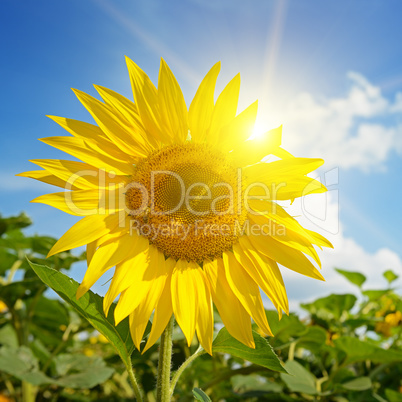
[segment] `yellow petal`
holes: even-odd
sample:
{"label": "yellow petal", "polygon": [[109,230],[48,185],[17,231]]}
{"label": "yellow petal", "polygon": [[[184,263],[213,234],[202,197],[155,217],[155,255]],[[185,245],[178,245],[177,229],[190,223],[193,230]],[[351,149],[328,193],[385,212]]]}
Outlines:
{"label": "yellow petal", "polygon": [[276,262],[258,252],[251,244],[246,236],[240,236],[239,243],[233,246],[233,251],[236,258],[239,262],[270,299],[278,310],[281,309],[287,313],[289,312],[288,302],[285,287],[282,276]]}
{"label": "yellow petal", "polygon": [[[105,315],[107,316],[110,306],[119,294],[130,287],[134,283],[139,280],[141,281],[149,270],[150,256],[148,240],[144,237],[138,235],[133,232],[131,238],[131,242],[129,245],[130,249],[129,253],[124,261],[117,265],[109,288],[104,298],[103,305]],[[140,291],[146,291],[146,287]]]}
{"label": "yellow petal", "polygon": [[284,226],[288,231],[288,229],[298,233],[307,239],[314,244],[316,240],[306,229],[301,226],[299,222],[286,212],[281,206],[274,202],[267,200],[251,199],[251,198],[247,200],[248,206],[251,210],[250,213],[254,215],[258,218],[258,214],[265,216],[276,223],[276,224]]}
{"label": "yellow petal", "polygon": [[169,133],[162,132],[160,125],[160,119],[157,90],[149,78],[142,69],[141,69],[130,59],[126,55],[126,61],[130,77],[134,98],[140,116],[146,131],[151,135],[163,143],[168,144],[173,143],[173,138],[169,137]]}
{"label": "yellow petal", "polygon": [[134,343],[137,349],[140,350],[140,343],[152,312],[155,308],[165,287],[166,280],[169,275],[171,275],[172,267],[165,263],[164,255],[159,251],[159,260],[152,268],[158,272],[153,282],[152,288],[148,292],[146,296],[140,304],[130,315],[130,332]]}
{"label": "yellow petal", "polygon": [[305,229],[306,233],[313,239],[312,242],[312,243],[317,245],[321,247],[325,247],[334,248],[331,242],[329,241],[324,237],[318,233],[307,229]]}
{"label": "yellow petal", "polygon": [[223,260],[227,279],[231,288],[243,306],[263,332],[268,335],[272,335],[265,313],[265,311],[258,286],[246,271],[239,263],[236,259],[233,253],[230,251],[223,253]]}
{"label": "yellow petal", "polygon": [[325,280],[320,273],[301,251],[289,247],[268,236],[255,235],[257,236],[250,235],[249,239],[255,248],[262,253],[282,265],[294,271],[313,278],[323,280]]}
{"label": "yellow petal", "polygon": [[[166,327],[169,321],[172,316],[173,312],[171,297],[171,272],[167,277],[164,288],[157,305],[154,313],[151,331],[146,344],[142,352],[143,353],[153,346],[159,338]],[[170,265],[172,270],[176,262],[172,259],[168,259],[165,263]]]}
{"label": "yellow petal", "polygon": [[321,268],[321,262],[315,249],[310,241],[304,236],[303,237],[304,232],[294,231],[282,225],[277,223],[269,218],[259,214],[249,214],[249,219],[255,230],[259,228],[259,235],[265,237],[269,236],[278,241],[286,245],[302,252],[312,257]]}
{"label": "yellow petal", "polygon": [[96,239],[95,241],[88,243],[86,247],[86,251],[87,263],[89,265],[97,248],[97,244]]}
{"label": "yellow petal", "polygon": [[256,101],[247,108],[233,119],[230,123],[223,127],[219,133],[219,147],[224,151],[229,151],[233,149],[237,144],[242,144],[252,135],[256,119],[258,106],[258,102]]}
{"label": "yellow petal", "polygon": [[201,269],[195,262],[188,262],[184,260],[179,260],[176,265],[173,271],[171,284],[172,288],[172,302],[173,310],[177,322],[181,328],[187,340],[189,346],[190,346],[194,335],[198,314],[198,287],[200,286],[199,279],[199,274],[197,271]]}
{"label": "yellow petal", "polygon": [[252,334],[251,320],[249,315],[233,292],[227,280],[222,259],[211,261],[205,261],[203,265],[204,271],[209,282],[213,300],[216,306],[224,324],[227,329],[232,336],[244,344],[251,348],[256,348]]}
{"label": "yellow petal", "polygon": [[66,190],[70,190],[74,188],[85,189],[95,189],[99,187],[107,187],[111,183],[121,183],[121,176],[110,177],[105,171],[96,168],[86,163],[64,160],[58,160],[42,159],[40,160],[31,160],[29,161],[36,164],[62,180],[66,183],[64,187]]}
{"label": "yellow petal", "polygon": [[36,198],[31,201],[33,203],[40,203],[52,206],[69,214],[79,216],[86,216],[98,214],[100,213],[99,207],[100,201],[106,197],[104,189],[93,190],[81,190],[69,192],[61,192],[43,195]]}
{"label": "yellow petal", "polygon": [[207,139],[209,143],[214,145],[219,143],[219,131],[231,121],[234,119],[237,109],[240,86],[240,74],[237,74],[228,84],[221,93],[218,98],[214,108]]}
{"label": "yellow petal", "polygon": [[120,222],[119,225],[108,233],[95,240],[87,245],[87,265],[89,265],[96,250],[103,244],[107,242],[116,241],[124,235],[130,232],[130,220],[127,216],[127,218]]}
{"label": "yellow petal", "polygon": [[105,153],[99,148],[97,148],[95,144],[90,145],[80,138],[62,136],[60,137],[51,137],[39,139],[43,142],[67,153],[93,166],[106,171],[111,171],[115,174],[120,175],[131,175],[134,171],[133,164],[128,161],[123,161],[112,158]]}
{"label": "yellow petal", "polygon": [[214,93],[216,82],[220,69],[220,62],[217,62],[210,70],[204,78],[201,83],[191,103],[189,110],[189,126],[192,140],[196,142],[202,142],[205,140],[207,131],[211,123],[212,115],[214,107]]}
{"label": "yellow petal", "polygon": [[[66,184],[66,182],[58,177],[52,174],[51,174],[45,170],[37,170],[35,171],[29,171],[17,174],[15,175],[18,176],[23,177],[32,178],[39,181],[59,187],[64,188],[65,188]],[[80,188],[73,185],[71,187],[72,190],[77,190]]]}
{"label": "yellow petal", "polygon": [[287,213],[284,208],[273,202],[267,200],[249,199],[248,202],[248,206],[253,210],[249,212],[253,215],[253,219],[256,220],[259,218],[258,214],[260,214],[279,225],[285,227],[287,231],[295,232],[313,244],[326,247],[333,247],[329,241],[317,233],[306,229],[301,226],[298,221]]}
{"label": "yellow petal", "polygon": [[165,61],[161,59],[158,84],[158,98],[160,111],[161,123],[169,132],[175,143],[181,143],[185,142],[188,135],[188,118],[187,107],[180,87],[176,79]]}
{"label": "yellow petal", "polygon": [[213,327],[213,315],[212,300],[208,282],[203,271],[200,269],[193,272],[198,274],[197,282],[199,283],[197,288],[198,296],[198,302],[199,310],[198,317],[196,325],[196,330],[199,341],[204,349],[212,356]]}
{"label": "yellow petal", "polygon": [[48,257],[65,250],[69,250],[89,243],[108,233],[119,224],[119,214],[102,216],[96,215],[85,217],[79,221],[68,230],[56,243],[49,252]]}
{"label": "yellow petal", "polygon": [[233,159],[236,165],[236,166],[243,167],[255,164],[261,161],[263,158],[276,151],[281,144],[282,126],[281,126],[252,139],[236,145],[230,155]]}
{"label": "yellow petal", "polygon": [[116,159],[121,160],[128,160],[129,154],[124,152],[112,143],[106,135],[98,126],[84,122],[72,119],[62,117],[47,115],[47,116],[58,124],[75,137],[80,139],[85,140],[99,147],[103,150],[107,150],[107,154]]}
{"label": "yellow petal", "polygon": [[93,189],[98,187],[97,182],[98,181],[97,177],[99,171],[90,165],[80,162],[60,160],[41,159],[43,160],[30,160],[30,162],[34,163],[65,182],[64,188],[70,190],[73,186],[80,189]]}
{"label": "yellow petal", "polygon": [[291,158],[289,159],[280,160],[269,163],[258,163],[254,165],[248,166],[244,169],[245,174],[252,180],[255,182],[262,182],[269,183],[274,182],[279,183],[294,176],[301,176],[309,173],[321,166],[325,162],[321,159],[307,158]]}
{"label": "yellow petal", "polygon": [[315,193],[322,193],[327,191],[326,187],[318,181],[307,176],[303,176],[289,177],[291,176],[281,177],[275,178],[273,177],[264,182],[253,181],[253,183],[246,192],[245,197],[263,197],[264,199],[268,199],[272,201],[289,200]]}
{"label": "yellow petal", "polygon": [[123,116],[129,125],[137,134],[140,134],[143,139],[142,145],[148,144],[156,149],[160,147],[160,143],[153,137],[146,132],[137,108],[135,104],[131,101],[123,96],[107,88],[95,85],[95,88],[101,96],[105,103],[115,110],[115,111]]}
{"label": "yellow petal", "polygon": [[133,238],[137,236],[133,236],[129,233],[125,234],[116,241],[108,242],[101,245],[95,252],[88,267],[82,282],[77,291],[77,299],[83,296],[82,295],[88,291],[91,286],[109,269],[132,255],[133,251],[132,246],[134,242]]}
{"label": "yellow petal", "polygon": [[[153,287],[154,281],[158,273],[154,268],[157,264],[161,263],[162,254],[155,246],[151,245],[149,247],[149,258],[146,263],[137,264],[131,269],[133,271],[127,279],[129,287],[121,293],[117,306],[114,313],[116,325],[127,316],[142,303],[148,292]],[[139,266],[141,265],[145,265],[145,270]]]}
{"label": "yellow petal", "polygon": [[74,93],[83,105],[90,113],[96,122],[109,139],[124,152],[135,157],[146,157],[153,149],[149,147],[144,147],[144,142],[140,135],[134,133],[124,118],[108,106],[95,98],[79,90],[73,89]]}

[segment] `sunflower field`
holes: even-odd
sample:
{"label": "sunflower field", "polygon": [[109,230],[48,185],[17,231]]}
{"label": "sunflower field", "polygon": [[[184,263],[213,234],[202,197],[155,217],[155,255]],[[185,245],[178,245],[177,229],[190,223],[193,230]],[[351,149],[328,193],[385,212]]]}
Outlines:
{"label": "sunflower field", "polygon": [[[215,313],[213,353],[212,357],[199,347],[195,337],[190,347],[178,327],[173,328],[172,384],[176,386],[172,400],[179,401],[389,401],[402,401],[402,299],[391,285],[398,275],[384,268],[384,276],[389,284],[388,288],[361,290],[366,278],[363,274],[337,269],[339,275],[356,286],[359,294],[333,294],[299,306],[305,311],[301,316],[291,313],[279,319],[276,311],[265,310],[274,336],[265,337],[257,327],[253,327],[254,349],[249,348],[232,337],[221,323],[219,315]],[[76,263],[85,259],[85,253],[78,255],[66,251],[49,258],[45,258],[57,239],[40,235],[26,236],[23,229],[33,224],[25,214],[0,219],[0,401],[125,401],[136,399],[130,384],[128,365],[133,368],[144,401],[155,401],[156,387],[155,378],[158,368],[158,342],[143,354],[136,349],[130,336],[128,317],[115,327],[112,316],[114,303],[107,318],[103,314],[101,296],[89,291],[78,301],[75,296],[79,284],[67,276],[70,268]],[[149,334],[151,327],[149,322],[145,334]]]}

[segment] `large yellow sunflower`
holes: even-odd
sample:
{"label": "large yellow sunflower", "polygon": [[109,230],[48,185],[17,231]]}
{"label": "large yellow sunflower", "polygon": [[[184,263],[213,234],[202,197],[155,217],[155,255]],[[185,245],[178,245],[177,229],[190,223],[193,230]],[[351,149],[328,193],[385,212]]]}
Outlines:
{"label": "large yellow sunflower", "polygon": [[75,89],[75,94],[98,125],[60,117],[48,116],[69,132],[72,136],[46,138],[41,140],[83,161],[55,160],[32,160],[43,169],[20,174],[67,190],[41,196],[32,201],[50,205],[71,214],[84,217],[63,235],[50,251],[50,255],[87,244],[88,269],[77,293],[78,299],[110,268],[115,267],[114,275],[103,302],[106,315],[112,303],[120,295],[115,312],[116,324],[128,316],[134,344],[139,348],[148,321],[154,311],[151,333],[145,346],[145,351],[157,341],[173,313],[189,344],[195,333],[204,349],[211,354],[213,333],[213,302],[231,335],[250,347],[254,347],[251,325],[251,317],[264,334],[271,335],[259,289],[266,294],[280,314],[288,312],[288,301],[278,263],[304,275],[323,280],[316,266],[321,263],[313,245],[331,247],[330,243],[320,235],[304,228],[278,204],[276,200],[291,200],[309,193],[326,191],[325,187],[306,175],[324,163],[321,159],[296,158],[281,148],[281,127],[270,131],[260,138],[250,140],[257,112],[257,101],[236,116],[240,83],[239,74],[232,79],[214,102],[214,90],[221,63],[215,64],[202,81],[188,110],[179,86],[167,64],[162,59],[157,89],[138,65],[126,58],[134,96],[134,102],[104,87],[95,86],[104,102]]}

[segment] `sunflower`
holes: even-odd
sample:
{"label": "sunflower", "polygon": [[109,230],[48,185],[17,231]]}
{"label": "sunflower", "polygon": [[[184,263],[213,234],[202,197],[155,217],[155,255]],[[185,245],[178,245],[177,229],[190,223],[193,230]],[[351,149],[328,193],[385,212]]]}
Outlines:
{"label": "sunflower", "polygon": [[152,328],[143,352],[152,346],[163,332],[173,314],[190,346],[195,333],[203,348],[212,354],[214,303],[224,324],[232,336],[249,347],[254,348],[251,319],[258,325],[260,332],[272,335],[265,313],[260,290],[270,299],[281,317],[283,311],[288,314],[289,308],[284,284],[278,264],[307,276],[323,280],[319,271],[320,261],[314,246],[333,247],[324,237],[301,226],[277,201],[292,200],[310,193],[326,191],[324,185],[306,175],[324,163],[321,159],[297,158],[280,148],[282,127],[269,131],[259,138],[250,139],[257,113],[257,101],[237,115],[240,76],[236,74],[214,102],[215,86],[221,63],[215,64],[202,81],[188,109],[181,90],[166,62],[161,60],[157,89],[138,65],[126,58],[134,97],[134,102],[109,89],[95,86],[103,102],[78,90],[72,90],[95,120],[96,125],[61,117],[48,116],[73,135],[40,139],[45,143],[76,157],[79,161],[41,159],[31,161],[43,169],[19,174],[62,188],[66,190],[41,196],[31,201],[50,205],[70,214],[83,217],[60,238],[50,251],[48,256],[86,244],[88,268],[76,295],[79,299],[110,268],[115,267],[113,277],[104,299],[104,311],[106,316],[114,300],[119,296],[114,315],[116,325],[128,316],[133,342],[139,350],[147,323],[153,313]]}

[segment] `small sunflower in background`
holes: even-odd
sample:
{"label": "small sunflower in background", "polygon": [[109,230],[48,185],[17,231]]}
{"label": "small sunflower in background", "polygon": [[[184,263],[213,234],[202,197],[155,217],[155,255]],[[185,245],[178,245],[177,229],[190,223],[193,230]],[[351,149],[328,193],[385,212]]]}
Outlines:
{"label": "small sunflower in background", "polygon": [[281,127],[270,131],[258,138],[250,139],[257,114],[257,101],[237,115],[240,75],[234,76],[214,102],[214,90],[221,63],[215,64],[202,81],[188,110],[178,83],[166,63],[162,59],[157,89],[149,78],[134,62],[126,58],[135,102],[103,87],[95,86],[103,102],[75,89],[75,94],[94,119],[97,125],[60,117],[48,116],[69,132],[71,136],[45,138],[40,140],[83,161],[55,160],[33,160],[41,169],[19,174],[62,188],[66,190],[41,196],[32,201],[50,205],[66,212],[83,218],[64,234],[54,246],[48,255],[86,245],[88,268],[77,293],[79,299],[109,268],[116,267],[104,301],[104,311],[107,315],[113,301],[120,296],[114,313],[116,325],[129,315],[131,336],[138,350],[149,318],[154,313],[151,331],[143,351],[152,346],[161,335],[173,314],[190,345],[195,332],[203,348],[211,355],[213,335],[213,302],[231,335],[249,347],[254,347],[251,323],[251,317],[263,334],[271,335],[260,293],[261,288],[281,315],[289,311],[285,288],[278,264],[312,278],[323,279],[317,267],[321,265],[315,247],[333,247],[324,237],[303,227],[275,201],[292,200],[307,194],[326,191],[324,185],[306,175],[323,164],[322,159],[296,158],[281,148]]}

